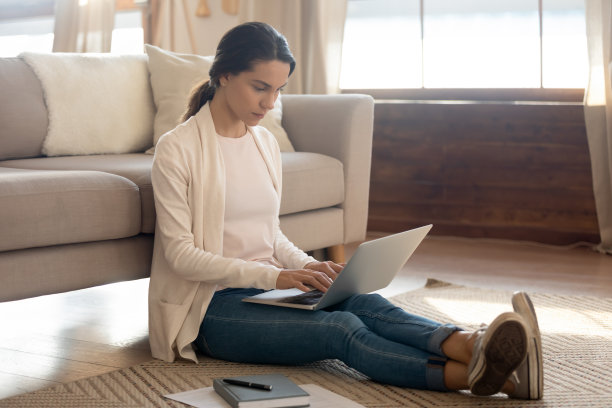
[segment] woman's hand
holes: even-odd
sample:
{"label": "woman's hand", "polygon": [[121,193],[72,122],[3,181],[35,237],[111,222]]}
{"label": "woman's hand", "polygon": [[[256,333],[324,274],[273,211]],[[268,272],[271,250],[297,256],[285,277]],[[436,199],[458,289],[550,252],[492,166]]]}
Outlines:
{"label": "woman's hand", "polygon": [[338,264],[331,261],[322,262],[314,261],[316,262],[311,262],[305,265],[304,268],[313,270],[325,273],[328,276],[333,280],[335,280],[337,276],[343,269],[346,264],[342,263],[343,264]]}
{"label": "woman's hand", "polygon": [[296,288],[306,292],[314,288],[326,293],[327,290],[344,266],[344,264],[337,264],[330,261],[322,262],[312,262],[304,266],[304,269],[283,269],[279,275],[276,284],[276,289],[285,289]]}

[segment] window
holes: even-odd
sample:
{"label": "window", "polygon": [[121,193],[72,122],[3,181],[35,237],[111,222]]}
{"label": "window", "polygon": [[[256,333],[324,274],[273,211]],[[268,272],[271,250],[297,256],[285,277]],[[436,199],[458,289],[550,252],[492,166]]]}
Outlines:
{"label": "window", "polygon": [[111,52],[119,54],[129,54],[144,53],[144,33],[142,25],[142,15],[140,10],[127,10],[123,11],[117,10],[115,16],[115,25],[113,31],[111,46]]}
{"label": "window", "polygon": [[53,44],[53,34],[54,20],[53,16],[38,16],[36,17],[22,17],[22,18],[0,21],[0,57],[13,57],[24,51],[43,52],[51,52]]}
{"label": "window", "polygon": [[583,88],[587,78],[587,57],[584,0],[349,0],[345,29],[340,87],[344,89],[415,88]]}
{"label": "window", "polygon": [[[54,25],[53,4],[47,0],[42,0],[38,2],[28,2],[20,5],[18,1],[10,2],[0,8],[0,57],[9,57],[16,56],[24,51],[39,52],[51,52],[53,47],[53,37]],[[111,47],[111,53],[124,54],[143,53],[144,36],[142,22],[142,12],[138,5],[143,1],[123,1],[118,1],[115,16],[115,23]]]}

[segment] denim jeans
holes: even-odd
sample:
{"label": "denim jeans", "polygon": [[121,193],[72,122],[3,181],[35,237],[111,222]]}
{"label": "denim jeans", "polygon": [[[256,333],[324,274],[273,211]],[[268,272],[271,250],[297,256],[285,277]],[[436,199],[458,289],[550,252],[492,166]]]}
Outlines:
{"label": "denim jeans", "polygon": [[443,325],[419,316],[410,314],[395,306],[379,295],[374,294],[353,296],[338,304],[318,311],[311,311],[241,302],[242,298],[264,292],[258,289],[224,289],[215,294],[208,308],[194,344],[203,353],[211,357],[234,362],[289,365],[306,363],[326,359],[338,359],[376,381],[392,385],[421,389],[446,391],[443,378],[443,370],[446,359],[441,350],[441,343],[459,328],[450,324]]}

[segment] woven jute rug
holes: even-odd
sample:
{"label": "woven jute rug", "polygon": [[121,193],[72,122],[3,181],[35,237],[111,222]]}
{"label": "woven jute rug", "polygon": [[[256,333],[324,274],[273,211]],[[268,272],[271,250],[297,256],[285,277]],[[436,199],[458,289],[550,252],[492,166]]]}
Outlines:
{"label": "woven jute rug", "polygon": [[[367,407],[468,407],[475,406],[498,407],[612,407],[612,299],[580,296],[565,296],[545,294],[531,294],[540,322],[543,341],[545,373],[545,386],[544,399],[539,401],[511,400],[500,394],[492,397],[476,397],[466,392],[441,393],[398,388],[375,383],[336,360],[329,360],[309,365],[295,367],[239,364],[204,358],[199,365],[188,363],[166,363],[154,360],[144,364],[14,397],[0,401],[0,407],[97,407],[185,407],[179,403],[166,399],[161,395],[211,386],[212,378],[248,374],[283,373],[299,384],[313,383],[349,398]],[[424,288],[394,297],[393,302],[411,312],[429,317],[439,321],[456,323],[467,329],[477,328],[482,322],[488,323],[498,314],[511,309],[510,292],[463,287],[430,280]]]}

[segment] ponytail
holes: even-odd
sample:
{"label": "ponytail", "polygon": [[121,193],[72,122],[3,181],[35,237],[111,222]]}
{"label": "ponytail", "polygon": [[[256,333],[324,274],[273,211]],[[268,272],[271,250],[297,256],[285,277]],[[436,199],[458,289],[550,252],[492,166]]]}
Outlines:
{"label": "ponytail", "polygon": [[212,85],[210,80],[203,81],[205,82],[200,83],[193,88],[190,94],[186,111],[182,116],[181,122],[185,121],[196,114],[207,102],[213,99],[216,89],[215,85]]}

